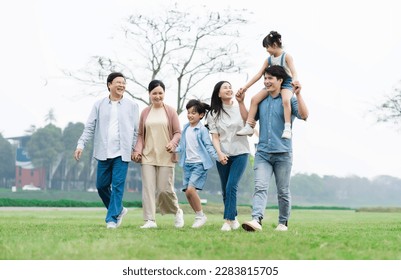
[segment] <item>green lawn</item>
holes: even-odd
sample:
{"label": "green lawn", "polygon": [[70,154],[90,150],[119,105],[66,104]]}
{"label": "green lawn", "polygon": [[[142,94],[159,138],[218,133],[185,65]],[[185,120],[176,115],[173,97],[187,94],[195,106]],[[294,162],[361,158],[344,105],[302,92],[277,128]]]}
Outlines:
{"label": "green lawn", "polygon": [[[136,260],[175,260],[179,259],[194,260],[248,260],[252,259],[291,260],[401,260],[401,213],[376,213],[339,210],[293,210],[288,232],[275,232],[277,210],[267,209],[262,232],[250,233],[241,229],[229,232],[221,232],[220,228],[223,222],[221,205],[206,205],[204,209],[208,216],[208,221],[204,227],[195,230],[191,228],[194,216],[187,205],[183,205],[186,225],[181,229],[175,229],[173,225],[174,219],[173,215],[157,216],[159,228],[146,230],[138,228],[142,223],[142,210],[131,208],[121,227],[115,230],[106,230],[104,220],[105,210],[96,208],[88,209],[32,209],[28,208],[12,210],[0,207],[0,260]],[[239,218],[240,222],[250,219],[250,208],[241,206]]]}

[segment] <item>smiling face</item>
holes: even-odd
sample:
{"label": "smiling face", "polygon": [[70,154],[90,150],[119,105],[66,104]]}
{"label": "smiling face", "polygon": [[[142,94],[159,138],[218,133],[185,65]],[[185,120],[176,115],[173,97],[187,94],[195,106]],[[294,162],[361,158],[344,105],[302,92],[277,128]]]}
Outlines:
{"label": "smiling face", "polygon": [[163,106],[163,102],[165,93],[163,88],[160,86],[156,86],[150,93],[149,91],[150,100],[153,105],[153,106],[157,107],[161,107]]}
{"label": "smiling face", "polygon": [[204,113],[200,113],[196,110],[195,106],[193,106],[188,109],[187,110],[187,117],[189,122],[192,127],[197,125],[202,118],[204,117]]}
{"label": "smiling face", "polygon": [[122,98],[125,91],[126,86],[126,82],[124,78],[122,77],[115,77],[111,83],[108,83],[108,87],[110,92],[110,99],[113,100],[119,100]]}
{"label": "smiling face", "polygon": [[277,79],[277,77],[271,75],[266,73],[264,77],[264,84],[268,92],[272,94],[276,94],[280,92],[281,89],[282,79]]}
{"label": "smiling face", "polygon": [[267,52],[268,52],[270,56],[275,56],[276,58],[279,54],[280,56],[281,48],[279,48],[276,44],[276,43],[271,44],[273,45],[268,45],[265,47]]}
{"label": "smiling face", "polygon": [[229,83],[226,82],[221,85],[219,93],[219,97],[220,97],[223,103],[227,104],[231,103],[231,102],[233,95],[233,91],[230,83]]}

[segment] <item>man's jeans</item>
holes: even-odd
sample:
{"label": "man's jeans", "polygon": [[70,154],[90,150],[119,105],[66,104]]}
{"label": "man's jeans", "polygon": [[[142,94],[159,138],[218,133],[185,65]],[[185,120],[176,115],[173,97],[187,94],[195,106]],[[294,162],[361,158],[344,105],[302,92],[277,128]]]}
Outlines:
{"label": "man's jeans", "polygon": [[98,193],[104,204],[107,209],[108,209],[105,221],[108,222],[117,222],[117,218],[123,209],[122,202],[123,195],[128,166],[128,162],[122,161],[121,157],[117,157],[112,159],[108,159],[103,161],[98,160],[97,173],[97,178],[96,185]]}
{"label": "man's jeans", "polygon": [[237,215],[237,191],[239,182],[246,168],[249,154],[243,154],[235,156],[230,156],[227,164],[223,165],[219,162],[217,162],[217,168],[220,178],[223,196],[224,208],[224,219],[230,220],[234,220]]}
{"label": "man's jeans", "polygon": [[277,189],[279,214],[278,220],[279,224],[283,224],[286,225],[290,215],[291,203],[291,197],[289,188],[292,164],[292,153],[284,152],[286,153],[269,153],[257,151],[254,162],[255,180],[255,187],[252,204],[252,215],[253,219],[259,220],[263,219],[264,214],[267,202],[269,186],[273,173],[275,177]]}

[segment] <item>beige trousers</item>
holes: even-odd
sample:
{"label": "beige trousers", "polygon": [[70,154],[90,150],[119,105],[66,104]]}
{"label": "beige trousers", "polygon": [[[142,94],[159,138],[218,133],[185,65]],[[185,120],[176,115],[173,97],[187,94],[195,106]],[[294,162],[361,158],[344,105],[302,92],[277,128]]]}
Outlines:
{"label": "beige trousers", "polygon": [[174,190],[174,167],[156,166],[143,164],[141,169],[142,171],[142,198],[143,216],[144,220],[151,220],[155,221],[156,207],[160,210],[161,214],[176,214],[179,208],[177,195]]}

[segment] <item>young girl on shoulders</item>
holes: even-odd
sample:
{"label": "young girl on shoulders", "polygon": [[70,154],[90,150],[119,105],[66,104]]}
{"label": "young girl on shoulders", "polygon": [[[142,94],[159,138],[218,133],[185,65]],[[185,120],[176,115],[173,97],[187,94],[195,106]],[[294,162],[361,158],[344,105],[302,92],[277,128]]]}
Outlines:
{"label": "young girl on shoulders", "polygon": [[[248,88],[250,87],[263,76],[266,68],[273,65],[277,65],[282,66],[290,77],[284,81],[282,85],[281,96],[283,104],[285,124],[283,131],[282,138],[290,139],[292,137],[291,124],[291,109],[290,100],[293,95],[293,82],[298,81],[297,73],[294,65],[292,56],[283,51],[281,36],[277,31],[271,31],[263,40],[263,46],[270,55],[264,62],[258,73],[244,86],[238,90],[237,95],[245,94]],[[264,88],[252,98],[247,121],[245,127],[238,132],[237,135],[253,135],[253,129],[250,125],[253,121],[255,117],[259,103],[268,96],[268,91]]]}

